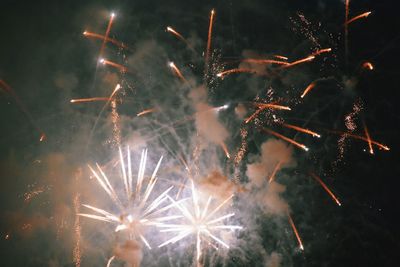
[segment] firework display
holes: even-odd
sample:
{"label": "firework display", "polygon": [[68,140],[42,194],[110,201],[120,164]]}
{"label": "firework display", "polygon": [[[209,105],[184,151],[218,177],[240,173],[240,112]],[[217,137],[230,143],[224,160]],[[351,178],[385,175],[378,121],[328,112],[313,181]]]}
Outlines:
{"label": "firework display", "polygon": [[[292,40],[281,47],[273,47],[277,42],[251,44],[257,37],[243,34],[253,21],[244,15],[245,25],[233,20],[221,6],[202,8],[199,21],[188,25],[198,27],[198,31],[179,21],[171,21],[169,16],[151,22],[128,17],[125,10],[99,13],[85,12],[84,29],[74,41],[85,47],[83,59],[87,73],[81,77],[87,87],[81,89],[74,75],[57,74],[54,84],[66,91],[62,103],[78,122],[71,126],[76,133],[55,139],[50,127],[43,127],[44,122],[36,119],[11,86],[12,80],[0,76],[0,91],[18,107],[35,131],[35,138],[42,146],[55,141],[56,147],[66,139],[75,145],[67,148],[68,158],[58,151],[44,159],[35,159],[33,167],[42,170],[44,179],[32,182],[20,197],[28,211],[39,202],[50,209],[51,216],[14,216],[22,221],[6,230],[4,240],[11,243],[19,231],[27,235],[54,225],[57,240],[72,239],[62,244],[72,252],[63,262],[75,266],[197,266],[297,266],[298,262],[307,264],[307,258],[325,242],[317,242],[311,226],[319,208],[345,217],[351,203],[349,193],[343,191],[341,169],[353,163],[345,160],[348,154],[359,152],[370,157],[384,157],[392,151],[368,115],[368,107],[358,92],[361,79],[378,71],[379,67],[373,57],[352,59],[352,27],[364,31],[363,24],[375,15],[372,11],[352,10],[352,1],[346,0],[341,6],[340,15],[344,20],[333,21],[327,26],[297,11],[286,19],[293,36],[276,35],[283,40]],[[327,233],[326,244],[336,229],[325,229],[319,218],[318,232]],[[129,37],[131,29],[136,29],[137,37]],[[68,176],[68,185],[62,186],[63,176]],[[51,199],[62,199],[62,205],[55,204]],[[182,10],[181,19],[190,16]]]}

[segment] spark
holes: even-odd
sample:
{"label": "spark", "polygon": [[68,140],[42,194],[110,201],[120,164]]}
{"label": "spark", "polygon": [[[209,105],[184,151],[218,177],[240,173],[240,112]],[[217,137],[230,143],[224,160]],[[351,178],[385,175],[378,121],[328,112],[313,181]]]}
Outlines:
{"label": "spark", "polygon": [[114,224],[116,225],[115,230],[117,232],[127,230],[131,236],[137,240],[141,239],[144,244],[150,249],[152,248],[144,236],[142,228],[153,225],[157,225],[164,221],[176,218],[171,216],[157,217],[156,215],[172,207],[174,205],[168,205],[160,208],[167,198],[167,194],[174,187],[172,186],[164,191],[153,200],[149,201],[150,196],[158,180],[157,174],[163,157],[160,158],[150,178],[144,191],[143,185],[147,159],[147,150],[142,151],[140,163],[135,187],[134,188],[133,180],[130,151],[128,146],[127,151],[127,162],[125,162],[121,147],[119,150],[120,162],[122,175],[121,177],[124,187],[126,204],[122,204],[122,197],[117,194],[109,179],[100,166],[96,163],[97,171],[89,165],[89,168],[99,184],[107,194],[113,202],[119,209],[119,215],[107,211],[84,203],[82,206],[96,213],[93,214],[85,213],[78,213],[79,216],[90,218],[96,220]]}
{"label": "spark", "polygon": [[209,29],[208,32],[207,45],[205,57],[206,70],[206,74],[207,74],[209,66],[210,55],[211,47],[212,36],[213,24],[215,14],[215,10],[213,8],[210,13]]}
{"label": "spark", "polygon": [[314,179],[320,183],[320,184],[324,189],[331,197],[336,203],[339,206],[341,206],[341,202],[339,200],[328,187],[321,179],[321,178],[316,175],[315,173],[311,172],[310,174]]}
{"label": "spark", "polygon": [[211,210],[209,210],[212,199],[210,195],[206,202],[200,203],[198,192],[195,187],[193,182],[191,179],[191,188],[192,194],[190,207],[183,204],[186,202],[177,202],[173,199],[169,197],[174,206],[179,210],[186,222],[173,224],[160,224],[156,226],[161,228],[160,232],[175,232],[178,234],[158,246],[162,247],[169,244],[178,242],[188,236],[194,236],[196,239],[196,260],[197,266],[200,266],[200,259],[202,252],[202,243],[206,241],[216,247],[212,242],[213,241],[217,244],[221,245],[226,248],[230,246],[223,240],[216,235],[228,230],[233,231],[242,229],[242,226],[224,224],[223,221],[234,216],[236,214],[232,213],[221,215],[217,213],[232,199],[233,195],[230,196],[223,201],[215,208]]}
{"label": "spark", "polygon": [[362,66],[362,67],[372,71],[373,69],[374,71],[374,67],[371,62],[364,62]]}
{"label": "spark", "polygon": [[99,57],[100,58],[102,58],[106,43],[109,38],[109,34],[111,30],[112,25],[115,15],[116,14],[112,13],[110,15],[110,19],[107,27],[106,32],[104,36],[103,42],[100,50]]}
{"label": "spark", "polygon": [[283,56],[279,55],[274,55],[274,57],[282,60],[288,60],[288,57]]}
{"label": "spark", "polygon": [[308,91],[310,91],[315,87],[315,83],[314,82],[310,84],[309,84],[306,89],[305,89],[300,97],[303,98],[310,92]]}
{"label": "spark", "polygon": [[321,54],[323,53],[327,53],[332,51],[332,49],[330,48],[324,48],[326,49],[322,49],[315,51],[312,55],[312,56],[316,56]]}
{"label": "spark", "polygon": [[116,68],[120,70],[120,72],[125,73],[128,71],[127,67],[124,66],[120,64],[101,58],[99,62],[104,65],[109,65]]}
{"label": "spark", "polygon": [[282,164],[282,163],[280,160],[276,165],[272,173],[269,178],[268,183],[271,183],[274,179],[276,175],[276,174],[280,168]]}
{"label": "spark", "polygon": [[221,72],[217,74],[217,77],[222,78],[227,75],[235,73],[255,73],[257,72],[252,69],[242,68],[234,68],[236,69],[232,69]]}
{"label": "spark", "polygon": [[288,211],[288,216],[289,222],[292,228],[298,242],[299,246],[299,248],[303,251],[304,251],[304,247],[301,239],[296,227],[292,218],[289,212]]}
{"label": "spark", "polygon": [[315,59],[315,56],[311,55],[307,57],[290,63],[286,65],[282,66],[282,68],[287,68],[292,67],[296,65],[301,64],[303,63],[313,61],[311,60]]}
{"label": "spark", "polygon": [[175,62],[169,62],[169,66],[174,72],[183,82],[187,83],[187,81],[181,72],[176,66],[174,63]]}
{"label": "spark", "polygon": [[187,44],[187,42],[185,38],[179,33],[171,27],[169,25],[166,29],[166,30],[174,35]]}
{"label": "spark", "polygon": [[[346,132],[331,130],[329,130],[329,132],[337,134],[343,135],[357,139],[362,140],[366,142],[369,142],[367,137],[366,139],[366,137],[353,134]],[[379,147],[379,148],[384,150],[389,151],[390,149],[389,147],[383,144],[377,142],[371,139],[370,138],[370,142],[375,145]]]}
{"label": "spark", "polygon": [[230,154],[226,145],[224,142],[221,142],[220,145],[224,152],[227,158],[230,159]]}
{"label": "spark", "polygon": [[291,108],[287,106],[285,106],[279,105],[271,103],[255,103],[253,104],[259,108],[249,117],[245,120],[246,125],[248,123],[255,118],[264,110],[269,109],[285,110],[289,110],[290,112]]}
{"label": "spark", "polygon": [[96,33],[95,33],[88,31],[84,31],[83,34],[86,37],[90,38],[99,39],[111,43],[120,48],[127,49],[129,49],[129,47],[123,43],[116,40],[112,38],[107,37],[107,38],[103,35]]}
{"label": "spark", "polygon": [[267,133],[273,135],[286,141],[306,151],[310,150],[309,149],[309,148],[304,145],[299,143],[294,140],[276,132],[266,128],[263,128],[262,130]]}
{"label": "spark", "polygon": [[152,113],[157,111],[159,109],[155,108],[149,108],[151,109],[146,109],[140,112],[136,115],[137,117],[142,116],[146,114]]}
{"label": "spark", "polygon": [[82,103],[93,102],[106,101],[110,101],[111,99],[112,98],[104,97],[95,97],[91,98],[87,98],[73,99],[70,100],[70,103]]}
{"label": "spark", "polygon": [[372,12],[368,11],[370,12],[366,12],[359,15],[350,19],[351,20],[348,20],[346,24],[348,25],[349,24],[353,22],[362,18],[365,18],[369,16]]}
{"label": "spark", "polygon": [[369,152],[371,155],[375,153],[374,152],[373,148],[372,143],[369,132],[368,133],[368,129],[365,123],[366,122],[363,122],[364,126],[365,135],[369,146]]}
{"label": "spark", "polygon": [[315,132],[308,129],[303,128],[293,125],[284,123],[281,125],[287,128],[290,128],[295,130],[301,132],[312,135],[314,137],[320,138],[321,136],[321,135]]}
{"label": "spark", "polygon": [[282,61],[270,59],[254,59],[250,58],[248,59],[243,59],[241,60],[242,62],[258,64],[270,64],[285,65],[289,65],[289,63],[285,61]]}
{"label": "spark", "polygon": [[350,0],[345,0],[345,20],[344,24],[345,38],[345,57],[346,63],[347,65],[348,57],[348,52],[349,48],[348,43],[348,28],[349,12],[349,8]]}

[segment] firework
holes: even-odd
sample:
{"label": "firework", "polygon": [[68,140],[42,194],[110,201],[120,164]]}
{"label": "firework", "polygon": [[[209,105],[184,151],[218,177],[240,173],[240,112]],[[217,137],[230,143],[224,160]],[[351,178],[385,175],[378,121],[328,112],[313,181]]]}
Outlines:
{"label": "firework", "polygon": [[90,38],[99,39],[111,43],[120,48],[127,49],[129,49],[130,48],[123,43],[116,40],[112,38],[107,37],[107,38],[103,35],[95,33],[88,31],[84,31],[83,34],[86,37]]}
{"label": "firework", "polygon": [[366,142],[370,142],[375,145],[379,147],[379,148],[384,150],[389,151],[390,149],[389,147],[383,144],[377,142],[371,139],[366,138],[366,137],[353,134],[345,132],[332,130],[329,130],[329,132],[346,136],[346,137],[350,137],[352,138],[361,140]]}
{"label": "firework", "polygon": [[181,72],[172,61],[171,63],[170,61],[169,66],[178,77],[185,83],[187,83],[187,80],[186,80]]}
{"label": "firework", "polygon": [[310,56],[309,56],[305,58],[298,60],[297,60],[286,65],[282,66],[282,68],[287,68],[291,67],[304,63],[309,62],[315,59],[315,57],[316,56],[312,55]]}
{"label": "firework", "polygon": [[284,106],[271,103],[255,103],[257,102],[253,103],[258,109],[249,117],[245,120],[246,125],[248,123],[255,118],[263,111],[267,109],[287,110],[291,111],[291,108],[287,106]]}
{"label": "firework", "polygon": [[353,22],[362,18],[365,18],[369,16],[372,12],[367,12],[363,13],[357,16],[350,19],[345,23],[348,24],[349,24]]}
{"label": "firework", "polygon": [[288,216],[289,222],[292,228],[298,242],[300,250],[304,250],[304,247],[301,239],[297,229],[291,216],[289,212],[288,211]]}
{"label": "firework", "polygon": [[221,72],[217,74],[217,77],[223,78],[224,76],[235,73],[254,73],[252,74],[256,73],[253,69],[241,68],[234,68],[236,69],[232,69]]}
{"label": "firework", "polygon": [[223,231],[232,231],[242,229],[242,226],[224,224],[223,222],[229,218],[233,217],[235,213],[231,213],[223,215],[217,213],[232,199],[233,195],[230,196],[213,209],[210,209],[210,205],[213,197],[209,196],[205,204],[202,205],[197,191],[192,180],[191,181],[191,206],[185,205],[185,202],[177,202],[173,199],[169,197],[170,200],[179,211],[185,219],[185,223],[167,224],[159,224],[156,226],[161,228],[160,232],[174,232],[178,234],[176,236],[159,245],[160,248],[168,244],[175,243],[188,236],[194,236],[196,239],[196,260],[197,266],[200,266],[200,259],[202,252],[202,247],[205,240],[212,245],[212,241],[227,248],[230,248],[228,244],[220,238],[217,235]]}
{"label": "firework", "polygon": [[114,203],[119,209],[119,214],[114,214],[105,210],[86,204],[81,205],[90,210],[95,212],[94,214],[82,213],[78,213],[79,216],[85,217],[114,224],[116,225],[115,230],[116,232],[125,230],[129,232],[129,238],[136,240],[140,239],[150,250],[151,247],[144,235],[142,228],[158,224],[166,220],[176,218],[169,216],[157,217],[163,211],[169,209],[172,205],[160,207],[167,198],[167,194],[172,188],[172,186],[165,190],[152,201],[148,200],[158,180],[157,173],[163,157],[159,160],[150,178],[144,191],[143,190],[144,178],[147,160],[147,150],[143,150],[142,153],[135,187],[134,188],[130,151],[128,146],[127,153],[127,167],[121,149],[119,149],[120,161],[122,176],[122,180],[125,191],[125,200],[126,204],[123,204],[122,196],[118,195],[101,167],[96,163],[97,171],[89,165],[90,170],[100,185]]}
{"label": "firework", "polygon": [[341,206],[341,202],[339,200],[328,187],[321,179],[321,178],[316,175],[316,174],[311,172],[310,174],[315,180],[319,182],[319,183],[324,189],[331,197],[336,203],[339,206]]}
{"label": "firework", "polygon": [[110,15],[110,19],[104,37],[100,51],[99,56],[99,58],[102,58],[106,43],[107,42],[109,38],[109,34],[111,30],[112,25],[115,15],[116,14],[112,13]]}
{"label": "firework", "polygon": [[142,116],[146,114],[152,113],[157,111],[159,109],[155,108],[149,108],[151,109],[147,109],[140,112],[136,115],[137,117]]}
{"label": "firework", "polygon": [[207,74],[208,71],[210,58],[211,48],[212,34],[215,11],[213,8],[210,13],[209,29],[208,31],[207,46],[205,56],[205,73]]}
{"label": "firework", "polygon": [[280,168],[282,163],[283,162],[278,162],[275,167],[273,171],[268,180],[268,183],[271,183],[275,178],[276,174]]}
{"label": "firework", "polygon": [[285,65],[289,65],[289,63],[285,61],[282,61],[270,59],[242,59],[241,62],[251,63],[258,64],[270,64]]}
{"label": "firework", "polygon": [[363,68],[373,71],[371,70],[374,70],[374,67],[371,62],[364,62],[362,65]]}
{"label": "firework", "polygon": [[310,150],[309,149],[309,148],[304,145],[299,143],[294,140],[276,132],[266,128],[263,128],[262,130],[267,133],[275,136],[292,144],[306,151]]}
{"label": "firework", "polygon": [[120,64],[101,58],[99,62],[104,65],[108,65],[118,69],[121,73],[126,73],[128,71],[127,67],[124,66]]}
{"label": "firework", "polygon": [[320,138],[321,136],[321,135],[315,132],[308,129],[303,128],[293,125],[285,123],[282,123],[282,127],[283,126],[287,128],[290,128],[295,130],[301,132],[311,135],[314,137]]}
{"label": "firework", "polygon": [[326,49],[322,49],[318,50],[312,54],[312,56],[316,56],[321,54],[330,52],[333,50],[330,48],[324,48]]}
{"label": "firework", "polygon": [[94,97],[92,98],[88,98],[72,99],[71,98],[70,103],[82,103],[93,102],[110,101],[111,99],[112,98],[102,97]]}

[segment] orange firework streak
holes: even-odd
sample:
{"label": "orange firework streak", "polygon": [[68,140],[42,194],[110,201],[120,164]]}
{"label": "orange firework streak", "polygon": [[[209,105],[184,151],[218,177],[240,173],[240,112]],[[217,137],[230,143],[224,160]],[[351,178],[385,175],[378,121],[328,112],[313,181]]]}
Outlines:
{"label": "orange firework streak", "polygon": [[288,211],[288,216],[289,222],[292,228],[298,242],[299,246],[300,249],[304,251],[304,247],[301,239],[296,227],[292,218],[289,212]]}
{"label": "orange firework streak", "polygon": [[158,110],[155,108],[150,108],[152,109],[147,109],[142,111],[136,115],[137,117],[142,116],[146,114],[155,112]]}
{"label": "orange firework streak", "polygon": [[[328,132],[334,133],[336,134],[343,135],[357,139],[362,140],[366,142],[369,142],[368,138],[367,138],[363,136],[355,135],[350,133],[339,131],[332,130],[328,130]],[[370,138],[370,142],[375,145],[379,147],[379,148],[384,150],[389,151],[390,149],[389,147],[383,144],[377,142],[371,139]]]}
{"label": "orange firework streak", "polygon": [[109,65],[118,69],[123,73],[126,73],[128,69],[124,66],[120,64],[104,59],[101,59],[100,62],[101,63],[104,65]]}
{"label": "orange firework streak", "polygon": [[308,129],[303,128],[293,125],[284,123],[281,125],[287,128],[290,128],[295,130],[301,132],[311,135],[314,137],[320,138],[321,136],[317,133]]}
{"label": "orange firework streak", "polygon": [[349,12],[349,8],[350,0],[345,0],[345,20],[344,24],[345,38],[345,57],[346,63],[347,65],[348,55],[348,26]]}
{"label": "orange firework streak", "polygon": [[364,62],[362,66],[364,68],[368,69],[372,71],[374,68],[374,67],[371,62]]}
{"label": "orange firework streak", "polygon": [[285,65],[289,65],[289,63],[284,61],[275,60],[269,59],[242,59],[241,62],[253,63],[258,64],[272,64]]}
{"label": "orange firework streak", "polygon": [[90,31],[85,31],[84,30],[83,35],[89,38],[93,38],[102,40],[108,42],[109,42],[121,48],[127,49],[130,48],[123,43],[116,40],[112,38],[107,37],[107,38],[103,35],[95,33],[89,32]]}
{"label": "orange firework streak", "polygon": [[307,95],[309,91],[310,91],[315,87],[315,83],[314,82],[310,84],[309,84],[300,97],[303,98]]}
{"label": "orange firework streak", "polygon": [[110,101],[111,99],[112,98],[104,97],[94,97],[92,98],[86,98],[76,99],[72,99],[71,98],[70,103],[82,103],[91,102],[106,101]]}
{"label": "orange firework streak", "polygon": [[371,139],[366,125],[364,121],[363,123],[364,125],[364,129],[366,137],[368,142],[369,148],[369,152],[370,154],[374,154],[374,151],[372,145]]}
{"label": "orange firework streak", "polygon": [[23,103],[15,92],[5,81],[1,80],[0,81],[0,88],[3,88],[6,93],[10,95],[14,99],[16,103],[26,116],[31,123],[36,129],[40,134],[40,138],[39,141],[41,142],[45,140],[46,138],[46,136],[44,132],[38,127],[34,121],[34,120]]}
{"label": "orange firework streak", "polygon": [[115,16],[113,12],[110,17],[110,19],[107,27],[106,32],[104,36],[103,42],[100,50],[99,57],[100,58],[102,57],[105,46],[110,32],[113,21]]}
{"label": "orange firework streak", "polygon": [[274,55],[274,57],[282,60],[288,60],[288,57],[283,56],[279,55]]}
{"label": "orange firework streak", "polygon": [[220,145],[224,152],[227,158],[230,159],[230,155],[226,145],[224,142],[221,142]]}
{"label": "orange firework streak", "polygon": [[322,178],[318,177],[315,173],[310,172],[310,175],[316,180],[317,180],[324,189],[331,197],[336,203],[339,206],[341,206],[341,202],[339,200],[327,186],[321,179]]}
{"label": "orange firework streak", "polygon": [[299,143],[294,140],[276,132],[266,128],[263,128],[262,130],[267,133],[275,136],[292,144],[306,151],[310,150],[304,145]]}
{"label": "orange firework streak", "polygon": [[311,61],[316,58],[314,57],[316,56],[311,55],[307,57],[299,60],[295,61],[283,66],[282,68],[287,68],[292,67],[296,65]]}
{"label": "orange firework streak", "polygon": [[366,12],[364,13],[363,13],[357,16],[352,18],[345,23],[348,24],[349,24],[353,22],[362,18],[364,18],[368,17],[371,13],[372,12]]}
{"label": "orange firework streak", "polygon": [[221,72],[217,74],[217,77],[223,78],[224,76],[234,73],[255,73],[257,72],[251,69],[243,68],[234,68],[236,69],[232,69]]}
{"label": "orange firework streak", "polygon": [[245,122],[246,124],[250,122],[252,120],[262,111],[269,108],[270,109],[288,110],[291,110],[290,107],[273,104],[258,103],[254,103],[259,109],[254,112],[250,117],[245,120]]}
{"label": "orange firework streak", "polygon": [[332,49],[330,48],[324,48],[326,49],[322,49],[318,50],[312,54],[312,56],[316,56],[319,55],[323,53],[327,53],[332,51]]}
{"label": "orange firework streak", "polygon": [[186,80],[181,72],[172,61],[171,63],[170,61],[169,65],[174,72],[183,82],[187,83],[187,80]]}
{"label": "orange firework streak", "polygon": [[210,13],[210,18],[208,34],[207,46],[205,58],[206,70],[206,74],[208,70],[209,61],[210,59],[211,43],[212,37],[213,23],[214,19],[215,11],[213,8]]}
{"label": "orange firework streak", "polygon": [[167,29],[167,31],[171,33],[177,37],[179,38],[177,39],[179,39],[187,44],[187,42],[185,38],[179,33],[171,27],[169,26],[165,29]]}
{"label": "orange firework streak", "polygon": [[282,163],[283,162],[278,162],[275,167],[272,173],[269,178],[269,181],[267,182],[271,183],[275,178],[276,174],[280,168]]}

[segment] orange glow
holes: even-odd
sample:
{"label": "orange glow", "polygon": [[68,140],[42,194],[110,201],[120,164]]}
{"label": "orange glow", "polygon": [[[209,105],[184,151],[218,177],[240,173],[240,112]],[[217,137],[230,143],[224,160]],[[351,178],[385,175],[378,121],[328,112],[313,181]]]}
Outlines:
{"label": "orange glow", "polygon": [[287,68],[292,67],[299,64],[311,61],[316,58],[314,57],[316,56],[310,55],[312,56],[309,56],[305,58],[295,61],[283,66],[283,68]]}
{"label": "orange glow", "polygon": [[128,48],[125,44],[116,40],[112,38],[107,37],[107,38],[103,35],[95,33],[89,32],[90,31],[87,31],[83,32],[83,35],[89,38],[99,39],[104,41],[109,42],[117,46],[117,47],[124,48]]}
{"label": "orange glow", "polygon": [[223,78],[224,76],[235,73],[255,73],[257,72],[251,69],[241,68],[234,68],[236,69],[232,69],[221,72],[217,74],[217,77]]}
{"label": "orange glow", "polygon": [[351,20],[348,20],[346,24],[349,24],[353,22],[362,18],[365,18],[369,16],[372,12],[368,11],[370,12],[366,12],[359,15],[350,19]]}
{"label": "orange glow", "polygon": [[293,230],[293,232],[294,232],[299,245],[299,248],[303,251],[304,251],[304,247],[302,243],[302,241],[296,227],[292,218],[289,212],[288,211],[288,216],[289,222]]}
{"label": "orange glow", "polygon": [[184,77],[180,70],[179,70],[173,62],[170,62],[169,65],[174,72],[182,81],[186,83],[187,81]]}
{"label": "orange glow", "polygon": [[274,55],[274,57],[282,60],[288,60],[288,58],[284,56],[278,55]]}
{"label": "orange glow", "polygon": [[271,183],[275,178],[276,174],[280,168],[282,163],[283,162],[278,162],[275,167],[272,173],[269,178],[269,181],[267,182]]}
{"label": "orange glow", "polygon": [[320,138],[321,136],[317,133],[308,129],[303,128],[293,125],[284,123],[281,125],[287,128],[290,128],[295,130],[301,132],[311,135],[314,137]]}
{"label": "orange glow", "polygon": [[266,128],[263,128],[263,131],[267,133],[275,136],[292,144],[306,151],[310,150],[304,145],[299,143],[294,140],[276,132]]}
{"label": "orange glow", "polygon": [[300,97],[303,98],[307,95],[309,91],[310,91],[315,87],[315,83],[310,83],[312,84],[309,84]]}
{"label": "orange glow", "polygon": [[101,59],[100,62],[101,63],[104,65],[108,65],[116,68],[120,70],[120,72],[125,73],[129,70],[124,66],[120,64],[104,59]]}
{"label": "orange glow", "polygon": [[311,172],[310,175],[316,180],[317,180],[324,189],[331,197],[336,203],[339,206],[341,206],[341,202],[339,200],[327,186],[317,175]]}
{"label": "orange glow", "polygon": [[155,112],[158,110],[155,108],[149,108],[151,109],[147,109],[142,111],[137,114],[137,117],[142,116],[146,114]]}
{"label": "orange glow", "polygon": [[214,19],[215,11],[213,8],[210,13],[210,18],[208,34],[207,45],[205,57],[206,70],[208,70],[208,66],[210,58],[211,45],[212,37],[213,23]]}
{"label": "orange glow", "polygon": [[227,158],[230,159],[230,155],[226,145],[224,142],[220,142],[222,143],[220,145],[224,152]]}
{"label": "orange glow", "polygon": [[371,70],[371,71],[374,70],[374,67],[371,62],[364,62],[362,66],[364,68]]}

